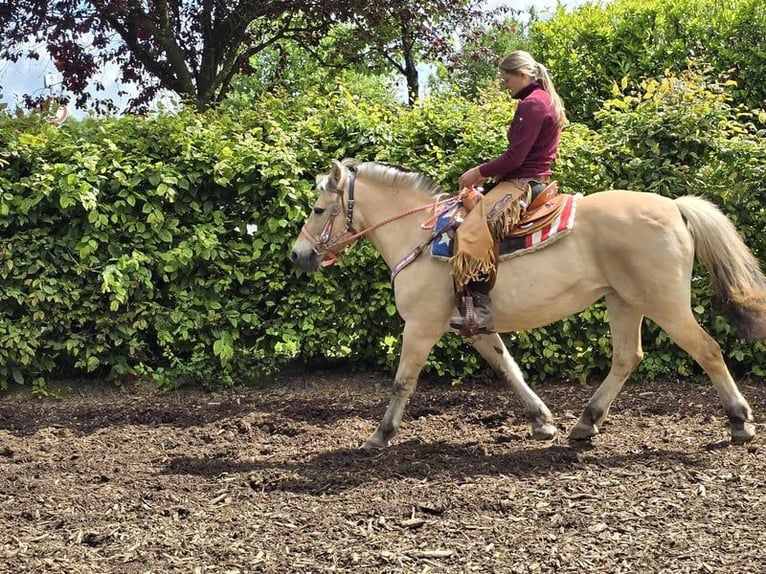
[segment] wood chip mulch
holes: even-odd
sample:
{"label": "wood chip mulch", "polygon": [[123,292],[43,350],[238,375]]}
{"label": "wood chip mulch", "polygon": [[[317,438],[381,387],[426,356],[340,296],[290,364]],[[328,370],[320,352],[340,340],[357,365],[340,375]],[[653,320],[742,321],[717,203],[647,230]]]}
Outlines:
{"label": "wood chip mulch", "polygon": [[608,422],[590,447],[572,447],[565,437],[596,387],[551,383],[535,389],[555,414],[562,435],[547,444],[533,441],[515,400],[495,384],[470,383],[457,387],[424,380],[409,405],[402,430],[388,450],[370,453],[357,450],[384,413],[389,393],[380,376],[323,372],[283,378],[263,389],[236,389],[211,393],[187,389],[165,396],[142,387],[74,386],[59,399],[37,399],[21,388],[0,396],[0,573],[133,574],[208,574],[358,572],[385,573],[665,573],[766,573],[766,383],[754,382],[739,385],[755,412],[759,435],[747,446],[729,446],[727,421],[712,385],[688,382],[629,382],[615,403]]}

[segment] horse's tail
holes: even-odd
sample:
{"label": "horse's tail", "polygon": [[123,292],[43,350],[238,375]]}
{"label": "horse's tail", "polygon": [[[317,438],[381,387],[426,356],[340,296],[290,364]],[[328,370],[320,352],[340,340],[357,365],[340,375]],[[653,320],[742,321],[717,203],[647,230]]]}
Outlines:
{"label": "horse's tail", "polygon": [[733,324],[739,335],[750,340],[758,340],[766,338],[766,278],[760,268],[759,261],[747,247],[730,219],[709,201],[696,196],[684,196],[676,199],[675,203],[683,216],[694,239],[697,258],[705,267],[711,275],[714,289],[724,304]]}

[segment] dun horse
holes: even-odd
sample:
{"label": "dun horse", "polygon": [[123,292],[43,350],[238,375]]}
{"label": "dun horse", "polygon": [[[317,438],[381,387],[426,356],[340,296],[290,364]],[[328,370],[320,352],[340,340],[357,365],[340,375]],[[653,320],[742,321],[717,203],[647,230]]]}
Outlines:
{"label": "dun horse", "polygon": [[[729,421],[732,443],[745,443],[756,435],[751,408],[735,383],[725,363],[719,345],[698,325],[691,310],[691,279],[695,255],[711,274],[714,286],[741,335],[753,340],[766,338],[766,281],[757,262],[728,218],[711,203],[694,195],[671,199],[650,193],[610,190],[581,197],[576,207],[576,221],[570,233],[550,246],[500,263],[492,296],[492,310],[498,332],[534,329],[578,312],[603,297],[606,301],[613,347],[612,367],[569,434],[571,440],[587,440],[596,435],[621,387],[643,357],[640,334],[643,316],[653,320],[702,367],[713,383]],[[343,248],[366,235],[392,270],[430,235],[420,225],[429,217],[439,189],[428,177],[372,162],[357,164],[348,160],[334,163],[329,173],[316,176],[319,197],[293,247],[291,259],[302,270],[313,271],[334,260]],[[395,305],[404,322],[402,349],[390,403],[379,425],[363,446],[370,448],[386,447],[398,430],[406,404],[415,389],[420,372],[434,344],[447,332],[455,304],[449,264],[423,253],[394,278]],[[551,411],[525,382],[521,372],[498,334],[477,336],[469,341],[511,387],[530,420],[533,439],[551,439],[557,431]]]}

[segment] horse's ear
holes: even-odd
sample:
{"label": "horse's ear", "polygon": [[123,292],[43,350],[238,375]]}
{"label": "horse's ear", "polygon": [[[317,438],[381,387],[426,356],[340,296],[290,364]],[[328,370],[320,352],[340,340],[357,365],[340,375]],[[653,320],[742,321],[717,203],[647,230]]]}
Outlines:
{"label": "horse's ear", "polygon": [[344,177],[346,168],[337,160],[332,160],[332,165],[330,175],[330,181],[336,189],[340,189],[340,185]]}

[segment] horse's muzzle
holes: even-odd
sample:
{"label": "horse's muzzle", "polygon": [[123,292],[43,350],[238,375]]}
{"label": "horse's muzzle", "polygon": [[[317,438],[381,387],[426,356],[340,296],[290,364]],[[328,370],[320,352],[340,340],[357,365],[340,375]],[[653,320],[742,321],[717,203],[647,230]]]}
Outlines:
{"label": "horse's muzzle", "polygon": [[299,269],[306,272],[314,272],[318,270],[320,266],[320,262],[318,257],[314,250],[310,246],[307,250],[304,246],[295,245],[290,254],[290,261]]}

